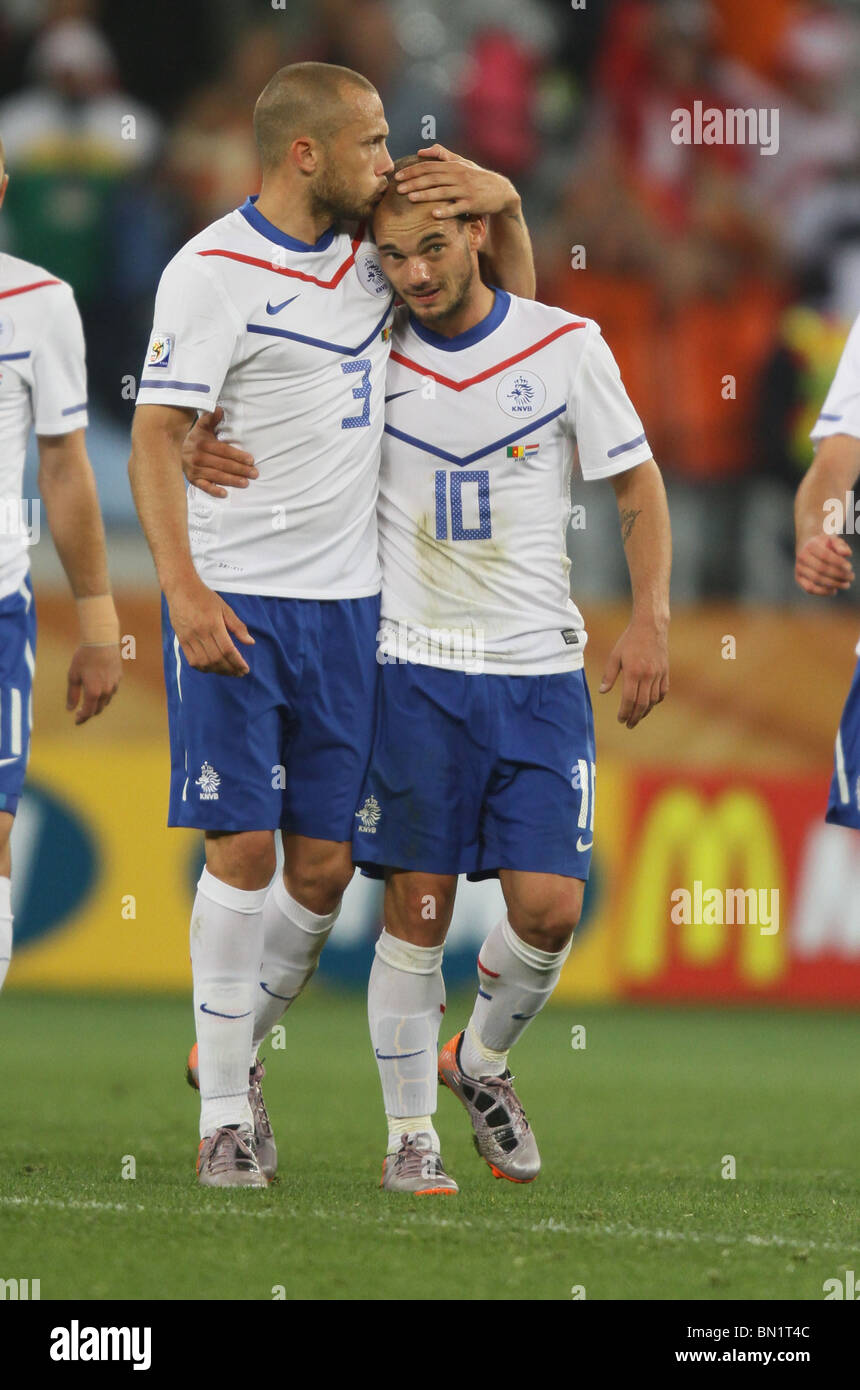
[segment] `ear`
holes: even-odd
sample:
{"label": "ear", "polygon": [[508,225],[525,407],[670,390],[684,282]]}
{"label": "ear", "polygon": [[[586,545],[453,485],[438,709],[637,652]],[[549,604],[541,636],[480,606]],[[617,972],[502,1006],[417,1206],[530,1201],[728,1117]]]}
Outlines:
{"label": "ear", "polygon": [[303,174],[312,174],[316,172],[319,166],[319,155],[317,142],[308,137],[299,137],[290,144],[288,158]]}
{"label": "ear", "polygon": [[0,181],[0,206],[2,206],[9,180],[8,174],[4,174],[2,181]]}
{"label": "ear", "polygon": [[488,233],[488,227],[487,218],[483,216],[478,216],[469,219],[466,228],[470,250],[480,252],[484,247]]}

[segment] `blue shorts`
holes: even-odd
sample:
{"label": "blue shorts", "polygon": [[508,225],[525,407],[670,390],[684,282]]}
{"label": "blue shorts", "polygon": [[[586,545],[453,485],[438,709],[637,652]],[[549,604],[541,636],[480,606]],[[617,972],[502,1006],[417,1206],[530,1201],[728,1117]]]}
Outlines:
{"label": "blue shorts", "polygon": [[367,875],[379,878],[387,868],[488,878],[502,868],[588,879],[593,833],[594,745],[592,710],[583,670],[540,676],[471,675],[410,662],[382,666],[373,753],[355,819],[353,858]]}
{"label": "blue shorts", "polygon": [[171,754],[169,825],[225,832],[284,829],[288,833],[335,841],[349,841],[358,796],[367,767],[374,723],[378,666],[375,659],[380,597],[322,601],[225,593],[221,596],[247,625],[256,645],[236,644],[251,669],[243,678],[203,672],[190,668],[172,629],[166,602],[162,601],[164,662]]}
{"label": "blue shorts", "polygon": [[0,601],[0,810],[14,815],[18,805],[28,762],[32,721],[32,689],[36,642],[36,614],[31,582],[27,574],[17,590]]}
{"label": "blue shorts", "polygon": [[827,822],[860,829],[860,660],[856,666],[836,738],[834,769],[826,818]]}

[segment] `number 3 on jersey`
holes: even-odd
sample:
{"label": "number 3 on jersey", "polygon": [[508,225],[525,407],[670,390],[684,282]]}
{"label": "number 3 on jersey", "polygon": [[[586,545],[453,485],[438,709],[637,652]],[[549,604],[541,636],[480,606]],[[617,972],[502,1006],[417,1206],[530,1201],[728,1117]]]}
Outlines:
{"label": "number 3 on jersey", "polygon": [[363,407],[360,414],[344,417],[341,422],[341,428],[345,429],[368,426],[370,422],[370,398],[371,392],[370,373],[372,365],[370,359],[357,359],[352,361],[341,363],[341,369],[344,374],[362,373],[359,385],[352,386],[352,395],[354,399],[363,401]]}
{"label": "number 3 on jersey", "polygon": [[[450,518],[450,539],[456,541],[490,539],[492,535],[489,478],[489,470],[453,471],[437,470],[435,476],[436,540],[449,540],[449,514]],[[476,524],[464,525],[464,507],[471,522]]]}

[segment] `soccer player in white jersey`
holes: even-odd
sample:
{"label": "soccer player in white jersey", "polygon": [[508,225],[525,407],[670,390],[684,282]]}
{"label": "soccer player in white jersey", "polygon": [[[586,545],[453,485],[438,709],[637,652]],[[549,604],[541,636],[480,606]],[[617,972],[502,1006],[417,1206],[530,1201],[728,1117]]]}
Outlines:
{"label": "soccer player in white jersey", "polygon": [[[538,1150],[506,1069],[508,1051],[553,991],[579,917],[594,828],[594,744],[590,704],[583,671],[584,625],[570,597],[566,540],[574,443],[585,479],[610,478],[615,488],[633,588],[633,619],[610,655],[601,689],[608,692],[622,673],[620,719],[632,729],[666,693],[670,534],[663,481],[596,323],[487,287],[477,272],[485,224],[473,218],[435,222],[428,204],[408,205],[392,188],[373,217],[381,264],[406,306],[397,311],[388,373],[379,512],[383,592],[379,650],[381,681],[374,750],[355,818],[354,857],[368,872],[386,875],[385,926],[376,947],[369,991],[370,1030],[382,1084],[389,1135],[381,1185],[390,1191],[455,1194],[458,1186],[445,1171],[435,1128],[438,1032],[445,1000],[441,961],[459,873],[501,879],[508,911],[480,949],[478,996],[469,1026],[443,1049],[438,1073],[469,1110],[480,1152],[497,1175],[525,1183],[538,1174]],[[230,484],[230,472],[208,470],[210,481]]]}
{"label": "soccer player in white jersey", "polygon": [[[798,488],[795,506],[796,540],[796,579],[801,588],[814,596],[829,596],[848,589],[854,581],[852,551],[843,534],[849,513],[856,521],[854,490],[860,471],[860,318],[856,319],[849,335],[837,371],[811,436],[817,446],[814,460]],[[860,665],[858,661],[836,736],[834,767],[826,818],[829,822],[860,829]],[[855,652],[860,657],[860,642]]]}
{"label": "soccer player in white jersey", "polygon": [[[81,725],[107,706],[120,680],[119,626],[109,587],[104,534],[94,479],[85,448],[87,417],[85,351],[81,322],[70,286],[39,266],[0,252],[0,722],[0,988],[5,978],[12,953],[11,868],[10,838],[26,772],[32,723],[32,693],[36,640],[36,615],[29,569],[28,545],[39,538],[38,511],[29,516],[22,495],[23,468],[30,429],[35,427],[39,453],[39,488],[54,542],[77,603],[81,639],[69,666],[66,705]],[[0,141],[0,206],[10,182]]]}
{"label": "soccer player in white jersey", "polygon": [[[377,556],[376,497],[393,295],[380,269],[367,222],[392,170],[382,105],[372,84],[350,69],[302,63],[278,71],[258,100],[253,118],[263,172],[262,193],[194,237],[165,269],[157,294],[154,327],[138,395],[130,470],[135,499],[163,589],[164,651],[172,761],[169,824],[204,829],[207,859],[192,912],[191,947],[201,1112],[198,1178],[204,1185],[264,1187],[278,1160],[260,1089],[257,1046],[313,973],[352,873],[350,830],[369,754],[375,708],[380,575]],[[216,409],[256,462],[254,486],[218,497],[191,487],[186,504],[181,465],[182,442],[196,413]],[[276,830],[283,834],[285,873],[274,878]]]}
{"label": "soccer player in white jersey", "polygon": [[500,877],[507,910],[478,953],[478,995],[468,1025],[442,1049],[437,1073],[470,1113],[477,1149],[497,1176],[528,1183],[540,1169],[538,1149],[507,1069],[508,1052],[553,992],[579,918],[594,836],[594,735],[583,665],[585,625],[570,595],[566,541],[574,444],[584,479],[611,479],[617,497],[633,592],[633,617],[608,658],[601,691],[623,678],[619,718],[632,729],[668,691],[670,529],[663,482],[611,354],[595,322],[487,287],[477,273],[484,221],[469,217],[435,226],[425,207],[410,207],[390,191],[374,215],[381,267],[406,305],[397,311],[386,389],[387,404],[379,505],[380,556],[383,576],[380,691],[373,753],[356,814],[353,857],[367,871],[386,876],[384,928],[377,942],[369,989],[369,1030],[379,1069],[389,1132],[381,1186],[391,1191],[452,1194],[458,1186],[445,1170],[435,1127],[438,1031],[446,1003],[441,961],[459,874]]}

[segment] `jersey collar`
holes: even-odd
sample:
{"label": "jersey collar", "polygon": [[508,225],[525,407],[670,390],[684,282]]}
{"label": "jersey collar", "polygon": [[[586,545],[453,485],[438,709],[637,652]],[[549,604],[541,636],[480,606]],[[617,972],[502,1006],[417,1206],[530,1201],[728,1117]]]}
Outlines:
{"label": "jersey collar", "polygon": [[504,321],[510,306],[510,294],[496,287],[494,304],[489,313],[482,321],[458,335],[449,337],[437,333],[423,324],[410,313],[410,325],[417,336],[427,344],[445,351],[458,351],[469,347],[489,336]]}
{"label": "jersey collar", "polygon": [[255,205],[259,195],[250,195],[238,210],[253,228],[269,240],[285,248],[300,252],[310,253],[322,252],[330,246],[335,234],[334,225],[328,228],[315,243],[311,244],[292,237],[275,226],[258,211]]}

